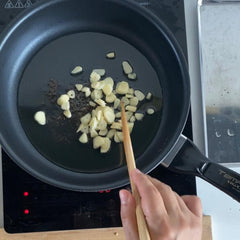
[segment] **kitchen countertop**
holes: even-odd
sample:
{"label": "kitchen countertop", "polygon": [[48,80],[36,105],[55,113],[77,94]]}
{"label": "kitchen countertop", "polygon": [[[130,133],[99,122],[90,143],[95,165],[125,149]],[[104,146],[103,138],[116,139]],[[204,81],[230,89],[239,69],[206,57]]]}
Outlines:
{"label": "kitchen countertop", "polygon": [[[106,228],[108,229],[104,229],[82,230],[63,231],[51,232],[31,233],[23,234],[8,234],[2,229],[0,229],[0,239],[7,240],[66,240],[64,239],[73,240],[82,239],[95,240],[99,239],[104,240],[124,240],[125,238],[124,233],[122,228]],[[211,227],[211,217],[209,216],[204,216],[203,221],[203,229],[202,240],[212,240]]]}

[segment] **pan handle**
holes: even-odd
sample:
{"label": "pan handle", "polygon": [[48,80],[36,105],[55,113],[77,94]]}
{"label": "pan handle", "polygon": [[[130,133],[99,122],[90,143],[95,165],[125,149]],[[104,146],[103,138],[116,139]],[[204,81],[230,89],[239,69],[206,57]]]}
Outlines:
{"label": "pan handle", "polygon": [[178,172],[190,174],[197,176],[205,180],[221,190],[239,202],[240,202],[240,174],[237,173],[219,164],[212,162],[202,154],[194,144],[193,142],[183,136],[182,137],[186,139],[181,148],[173,160],[168,167],[171,170]]}

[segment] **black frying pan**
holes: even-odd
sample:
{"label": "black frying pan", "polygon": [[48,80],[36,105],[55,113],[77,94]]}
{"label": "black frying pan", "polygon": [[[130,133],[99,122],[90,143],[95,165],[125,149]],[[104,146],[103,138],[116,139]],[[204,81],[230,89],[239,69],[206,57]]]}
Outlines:
{"label": "black frying pan", "polygon": [[[157,112],[153,115],[145,117],[142,122],[137,122],[132,133],[132,140],[138,168],[147,173],[161,163],[173,170],[193,174],[203,178],[220,188],[239,201],[240,197],[239,188],[239,175],[218,165],[212,163],[201,155],[191,142],[181,135],[188,115],[190,100],[190,87],[188,73],[185,60],[181,51],[173,37],[163,23],[145,9],[129,1],[105,0],[55,0],[45,1],[20,15],[3,33],[0,40],[0,79],[1,83],[0,94],[0,109],[1,113],[0,140],[4,149],[17,164],[32,175],[46,182],[59,187],[79,191],[95,191],[115,188],[127,184],[129,180],[125,163],[123,148],[121,144],[113,144],[110,152],[106,154],[100,154],[97,150],[93,150],[91,144],[83,145],[78,142],[78,136],[75,132],[78,124],[76,120],[90,110],[85,98],[80,96],[73,117],[69,120],[59,117],[60,113],[56,103],[56,97],[74,87],[75,83],[86,83],[93,68],[103,68],[107,70],[107,75],[113,77],[115,82],[126,80],[122,72],[121,63],[124,59],[131,62],[139,78],[135,81],[130,83],[130,87],[154,94],[152,100],[141,104],[140,110],[145,111],[149,106],[153,106]],[[39,110],[45,110],[48,122],[46,126],[40,126],[33,119],[33,114]],[[84,73],[76,77],[68,74],[75,65],[83,65]],[[112,60],[106,59],[105,54],[110,51],[116,51],[116,59]]]}

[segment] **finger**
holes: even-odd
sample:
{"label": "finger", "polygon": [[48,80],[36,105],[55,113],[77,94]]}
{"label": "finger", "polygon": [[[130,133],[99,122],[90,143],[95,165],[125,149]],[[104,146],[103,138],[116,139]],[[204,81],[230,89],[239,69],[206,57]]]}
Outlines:
{"label": "finger", "polygon": [[129,191],[125,190],[120,190],[119,195],[121,203],[121,208],[120,213],[123,227],[126,239],[127,240],[138,240],[138,233],[136,217],[136,208],[135,201],[133,197]]}
{"label": "finger", "polygon": [[182,199],[190,211],[195,215],[199,217],[202,217],[202,204],[200,198],[196,196],[190,195],[185,195],[180,197],[182,198]]}
{"label": "finger", "polygon": [[143,174],[138,170],[134,170],[130,173],[133,181],[136,187],[141,198],[141,204],[146,220],[149,230],[152,240],[153,238],[158,236],[161,230],[158,226],[160,226],[163,219],[166,219],[167,214],[162,197],[157,189],[147,177],[147,176]]}
{"label": "finger", "polygon": [[181,210],[180,209],[179,202],[177,198],[176,194],[171,188],[171,187],[162,182],[161,182],[158,180],[149,176],[148,177],[149,179],[154,185],[158,190],[160,193],[164,202],[164,204],[168,214],[175,214],[176,216],[177,211]]}

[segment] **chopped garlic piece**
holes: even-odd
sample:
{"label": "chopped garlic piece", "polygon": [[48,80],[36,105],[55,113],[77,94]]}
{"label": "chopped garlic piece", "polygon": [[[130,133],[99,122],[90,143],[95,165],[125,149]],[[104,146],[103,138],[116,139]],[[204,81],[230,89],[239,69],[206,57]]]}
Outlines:
{"label": "chopped garlic piece", "polygon": [[131,72],[132,74],[133,69],[129,62],[127,61],[123,61],[122,64],[123,70],[126,75],[130,74]]}
{"label": "chopped garlic piece", "polygon": [[121,101],[119,100],[121,99],[116,98],[114,101],[114,109],[117,109],[119,106]]}
{"label": "chopped garlic piece", "polygon": [[136,120],[140,120],[139,121],[143,119],[144,115],[143,113],[135,113],[135,116]]}
{"label": "chopped garlic piece", "polygon": [[95,72],[101,76],[104,76],[105,74],[105,69],[94,69],[93,72]]}
{"label": "chopped garlic piece", "polygon": [[105,153],[109,151],[111,144],[111,140],[109,138],[105,137],[104,139],[104,143],[101,147],[100,151],[101,153]]}
{"label": "chopped garlic piece", "polygon": [[144,100],[145,96],[141,91],[137,90],[134,91],[136,97],[137,97],[139,101],[140,101]]}
{"label": "chopped garlic piece", "polygon": [[138,98],[136,97],[134,97],[130,99],[130,105],[135,106],[137,106],[139,102]]}
{"label": "chopped garlic piece", "polygon": [[80,136],[79,141],[82,143],[87,143],[88,142],[88,138],[86,133],[84,133]]}
{"label": "chopped garlic piece", "polygon": [[74,90],[71,90],[67,92],[67,95],[70,97],[68,98],[74,99],[75,98],[75,94]]}
{"label": "chopped garlic piece", "polygon": [[68,101],[69,101],[70,98],[69,97],[67,94],[64,94],[60,96],[57,100],[57,104],[60,106],[64,103]]}
{"label": "chopped garlic piece", "polygon": [[113,122],[111,126],[111,130],[112,129],[122,130],[122,124],[118,122]]}
{"label": "chopped garlic piece", "polygon": [[110,94],[106,96],[105,101],[108,103],[113,103],[115,101],[116,97],[116,95],[112,93],[110,93]]}
{"label": "chopped garlic piece", "polygon": [[147,100],[150,100],[152,96],[153,95],[149,92],[146,97]]}
{"label": "chopped garlic piece", "polygon": [[128,75],[128,79],[132,80],[136,80],[137,76],[136,73],[131,73],[129,74]]}
{"label": "chopped garlic piece", "polygon": [[107,106],[105,108],[104,106],[103,113],[104,117],[106,120],[108,124],[112,124],[113,123],[115,119],[115,115],[113,109]]}
{"label": "chopped garlic piece", "polygon": [[99,135],[102,136],[106,136],[108,132],[107,128],[103,130],[101,130],[99,131]]}
{"label": "chopped garlic piece", "polygon": [[99,81],[101,78],[101,76],[97,73],[94,71],[93,71],[90,76],[90,81],[91,83]]}
{"label": "chopped garlic piece", "polygon": [[114,136],[116,132],[116,129],[110,129],[107,134],[107,137],[110,139],[112,139]]}
{"label": "chopped garlic piece", "polygon": [[126,105],[126,110],[132,112],[136,112],[137,108],[134,106],[128,105],[127,107]]}
{"label": "chopped garlic piece", "polygon": [[116,56],[115,52],[110,52],[106,54],[106,57],[109,59],[114,59]]}
{"label": "chopped garlic piece", "polygon": [[119,82],[116,87],[116,92],[119,94],[124,95],[122,94],[127,94],[129,90],[129,84],[127,82],[123,81],[121,82]]}
{"label": "chopped garlic piece", "polygon": [[155,110],[152,108],[148,108],[147,111],[148,114],[150,115],[154,114]]}
{"label": "chopped garlic piece", "polygon": [[106,105],[106,103],[101,99],[98,99],[94,100],[97,104],[103,107],[107,106]]}
{"label": "chopped garlic piece", "polygon": [[100,147],[105,143],[104,138],[100,136],[96,136],[93,140],[93,148],[96,149]]}
{"label": "chopped garlic piece", "polygon": [[81,73],[83,70],[84,69],[80,66],[76,66],[71,72],[72,75],[75,75]]}
{"label": "chopped garlic piece", "polygon": [[61,105],[61,109],[64,110],[69,110],[70,108],[70,102],[68,101],[66,102],[65,102]]}
{"label": "chopped garlic piece", "polygon": [[76,89],[79,91],[81,91],[83,87],[83,85],[81,84],[75,84]]}
{"label": "chopped garlic piece", "polygon": [[45,112],[41,111],[39,111],[35,113],[34,118],[40,125],[45,125],[46,123],[46,117]]}
{"label": "chopped garlic piece", "polygon": [[71,118],[72,116],[71,112],[69,110],[65,110],[63,113],[67,118]]}
{"label": "chopped garlic piece", "polygon": [[85,125],[89,124],[89,123],[91,119],[91,115],[92,114],[88,113],[86,114],[82,117],[80,118],[82,119],[80,119],[83,124]]}
{"label": "chopped garlic piece", "polygon": [[89,101],[89,105],[93,107],[96,107],[96,103],[92,101]]}

